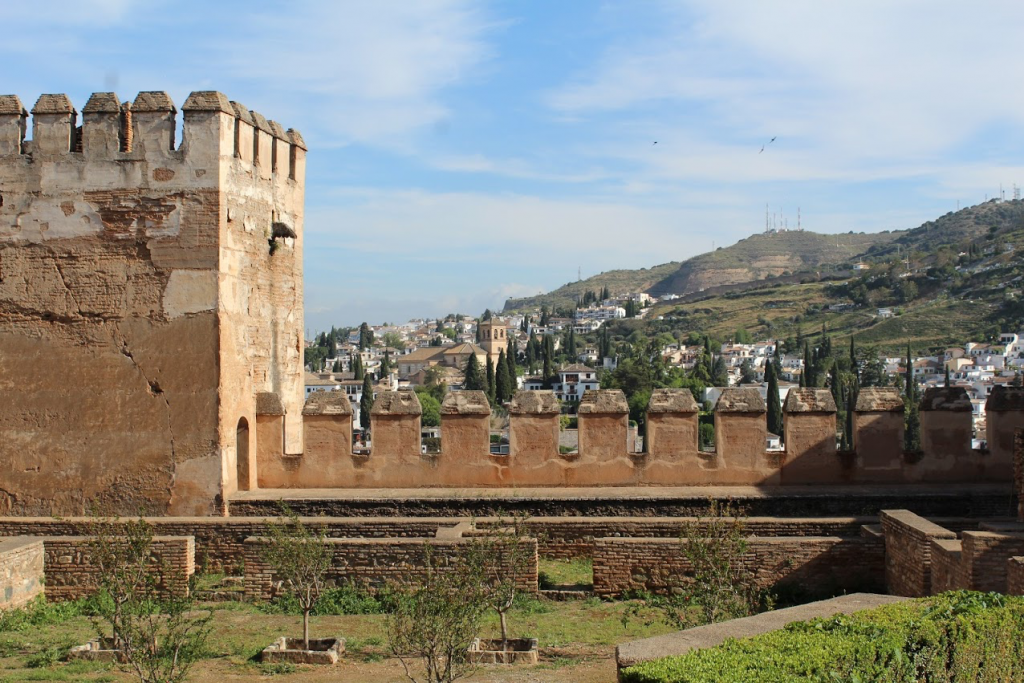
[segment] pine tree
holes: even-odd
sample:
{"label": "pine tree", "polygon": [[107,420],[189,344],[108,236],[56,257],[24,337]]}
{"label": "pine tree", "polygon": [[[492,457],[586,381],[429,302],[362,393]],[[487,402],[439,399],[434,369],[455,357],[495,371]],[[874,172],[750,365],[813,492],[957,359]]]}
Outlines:
{"label": "pine tree", "polygon": [[783,438],[783,418],[781,402],[779,391],[778,380],[772,363],[766,364],[767,394],[768,401],[767,410],[767,425],[768,431]]}
{"label": "pine tree", "polygon": [[729,387],[729,377],[727,368],[723,357],[720,354],[715,361],[713,366],[712,377],[712,382],[713,386],[724,387]]}
{"label": "pine tree", "polygon": [[486,359],[486,393],[491,404],[494,405],[496,396],[496,387],[495,368],[489,354]]}
{"label": "pine tree", "polygon": [[464,377],[463,387],[467,390],[482,390],[486,391],[486,380],[482,369],[475,353],[471,353],[468,360]]}
{"label": "pine tree", "polygon": [[504,403],[510,400],[512,395],[508,371],[507,358],[503,349],[499,354],[498,364],[495,370],[495,398],[498,403]]}
{"label": "pine tree", "polygon": [[369,375],[364,375],[363,380],[362,395],[360,401],[360,426],[367,432],[370,428],[370,415],[374,402],[372,382]]}

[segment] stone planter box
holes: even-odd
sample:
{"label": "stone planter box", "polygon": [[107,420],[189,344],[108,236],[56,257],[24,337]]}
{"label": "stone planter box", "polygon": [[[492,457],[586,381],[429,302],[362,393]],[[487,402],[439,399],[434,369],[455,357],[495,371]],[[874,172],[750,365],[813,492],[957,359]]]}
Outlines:
{"label": "stone planter box", "polygon": [[95,639],[83,645],[72,647],[69,651],[67,657],[68,661],[76,661],[118,662],[123,663],[127,661],[123,652],[114,648],[112,639],[108,638]]}
{"label": "stone planter box", "polygon": [[336,664],[340,655],[345,649],[345,640],[336,638],[316,639],[309,639],[309,650],[304,649],[304,641],[300,638],[289,638],[281,637],[271,645],[264,649],[261,654],[261,661],[265,663],[281,663],[329,665]]}
{"label": "stone planter box", "polygon": [[475,639],[468,652],[468,661],[477,664],[509,664],[532,665],[538,663],[538,639],[514,639],[510,638],[507,642],[507,650],[503,650],[502,639]]}

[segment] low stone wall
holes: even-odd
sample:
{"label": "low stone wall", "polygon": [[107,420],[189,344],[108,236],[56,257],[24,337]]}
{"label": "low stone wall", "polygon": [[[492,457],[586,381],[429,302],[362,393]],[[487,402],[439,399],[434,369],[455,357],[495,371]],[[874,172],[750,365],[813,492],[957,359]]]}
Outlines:
{"label": "low stone wall", "polygon": [[935,594],[963,588],[967,585],[967,578],[963,570],[962,557],[962,544],[960,540],[942,538],[944,539],[932,539],[931,544],[931,593]]}
{"label": "low stone wall", "polygon": [[883,510],[881,514],[881,525],[885,541],[885,578],[889,594],[911,597],[924,597],[931,594],[931,561],[932,541],[938,539],[956,540],[956,534],[907,510]]}
{"label": "low stone wall", "polygon": [[[100,571],[90,559],[89,537],[48,537],[43,540],[44,550],[45,593],[48,600],[72,600],[95,593]],[[195,571],[195,543],[193,537],[174,537],[158,536],[153,539],[150,562],[158,576],[157,584],[161,593],[181,594],[188,591],[188,581]]]}
{"label": "low stone wall", "polygon": [[1006,593],[1013,595],[1024,595],[1024,557],[1019,556],[1017,557],[1011,557],[1007,562],[1006,570],[1007,574],[1007,586]]}
{"label": "low stone wall", "polygon": [[37,596],[43,594],[44,574],[44,548],[42,539],[32,538],[16,538],[0,540],[0,611],[21,607]]}
{"label": "low stone wall", "polygon": [[[884,567],[884,546],[881,539],[865,537],[849,538],[831,537],[779,538],[762,538],[750,537],[747,551],[740,561],[745,568],[754,573],[758,585],[804,591],[808,594],[831,594],[844,591],[877,590],[883,585]],[[691,569],[680,539],[634,538],[604,538],[596,540],[593,560],[594,590],[598,596],[616,596],[630,590],[642,590],[664,594],[688,581]]]}
{"label": "low stone wall", "polygon": [[[391,539],[327,539],[333,554],[332,566],[327,575],[328,583],[336,585],[355,584],[370,590],[378,589],[390,584],[413,585],[425,575],[425,554],[428,543],[433,554],[434,567],[443,572],[452,570],[459,561],[468,543],[469,539],[420,539],[395,538]],[[267,600],[274,596],[275,576],[262,555],[266,538],[252,537],[245,540],[245,569],[244,586],[246,598]],[[522,539],[532,550],[532,560],[517,582],[521,591],[533,593],[538,592],[537,543],[535,539]]]}
{"label": "low stone wall", "polygon": [[972,590],[1005,592],[1007,588],[1007,562],[1011,557],[1024,555],[1024,534],[1016,533],[999,533],[984,531],[965,531],[962,535],[962,559],[966,581],[964,587]]}

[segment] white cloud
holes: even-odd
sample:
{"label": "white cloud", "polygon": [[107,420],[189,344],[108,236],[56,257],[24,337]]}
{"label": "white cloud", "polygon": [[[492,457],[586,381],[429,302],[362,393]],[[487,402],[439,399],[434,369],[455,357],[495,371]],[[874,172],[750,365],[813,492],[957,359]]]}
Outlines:
{"label": "white cloud", "polygon": [[849,169],[905,175],[905,167],[929,163],[993,124],[1024,124],[1024,92],[1012,85],[1015,66],[1024,60],[1024,14],[1014,2],[989,3],[984,8],[960,3],[866,1],[855,3],[826,3],[809,0],[767,3],[753,0],[726,3],[707,1],[684,4],[664,2],[661,29],[612,41],[598,63],[546,97],[547,104],[559,115],[587,118],[611,111],[632,118],[645,111],[657,136],[673,133],[712,152],[699,163],[727,164],[742,174],[751,170],[722,152],[744,144],[755,151],[774,134],[780,137],[772,151],[775,158],[787,155],[771,176],[792,179],[816,177],[829,165],[842,175]]}
{"label": "white cloud", "polygon": [[238,29],[227,39],[221,51],[225,67],[234,77],[251,81],[255,93],[273,92],[281,107],[301,111],[307,123],[308,137],[321,146],[361,141],[398,149],[406,145],[405,135],[443,120],[449,113],[438,93],[468,78],[491,54],[483,37],[494,26],[469,0],[425,0],[418,2],[338,2],[334,0],[300,0],[291,4],[287,13],[253,11],[240,17]]}

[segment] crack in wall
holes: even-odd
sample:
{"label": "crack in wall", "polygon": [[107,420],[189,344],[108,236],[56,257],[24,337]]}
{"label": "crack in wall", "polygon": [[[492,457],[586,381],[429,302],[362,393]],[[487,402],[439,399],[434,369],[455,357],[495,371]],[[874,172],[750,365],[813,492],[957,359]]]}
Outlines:
{"label": "crack in wall", "polygon": [[172,489],[173,487],[173,467],[176,462],[176,455],[172,417],[172,412],[168,397],[156,379],[151,379],[135,358],[129,347],[127,338],[121,331],[116,322],[113,326],[115,340],[119,345],[119,351],[128,358],[147,384],[150,395],[156,397],[161,397],[166,407],[167,427],[172,465]]}
{"label": "crack in wall", "polygon": [[83,316],[82,308],[80,303],[72,290],[69,286],[67,282],[62,268],[60,262],[61,255],[51,248],[50,252],[54,257],[53,263],[55,270],[62,285],[70,298],[74,304],[75,308],[80,316]]}

